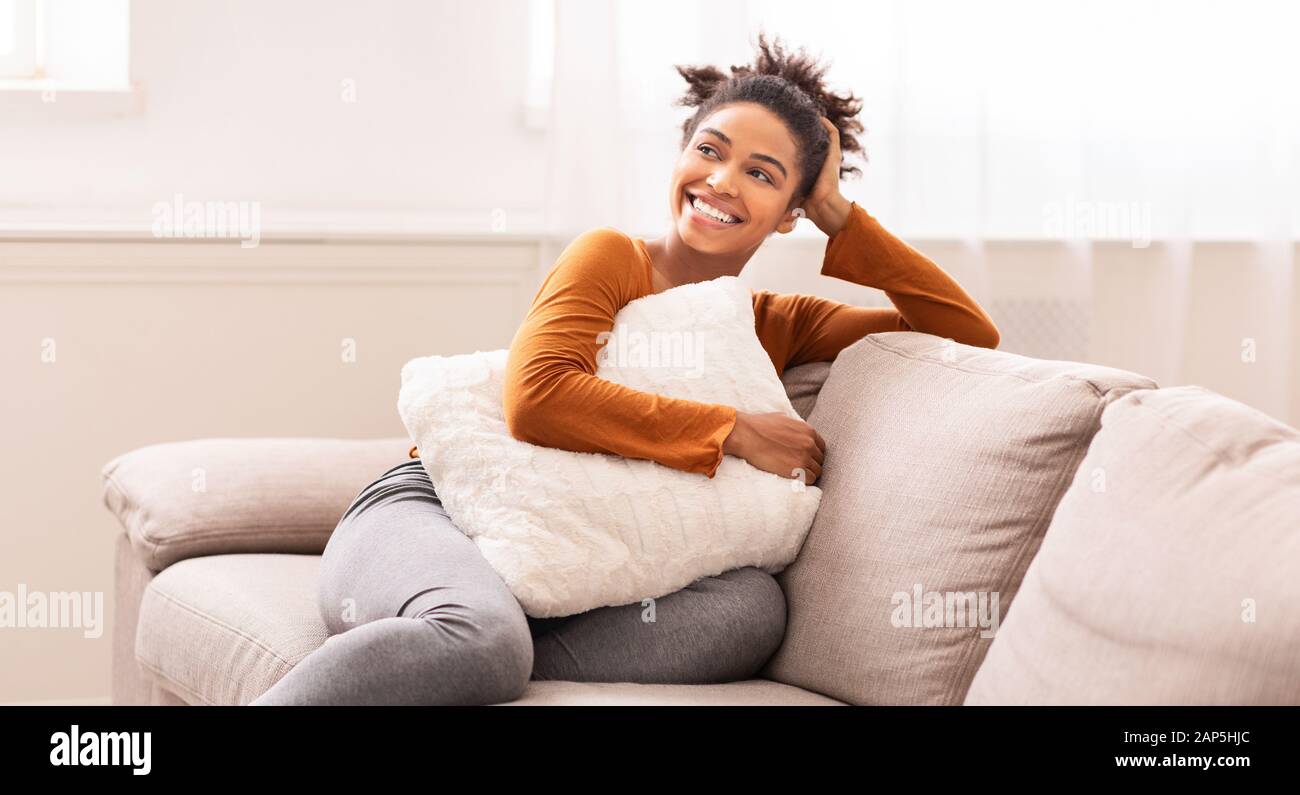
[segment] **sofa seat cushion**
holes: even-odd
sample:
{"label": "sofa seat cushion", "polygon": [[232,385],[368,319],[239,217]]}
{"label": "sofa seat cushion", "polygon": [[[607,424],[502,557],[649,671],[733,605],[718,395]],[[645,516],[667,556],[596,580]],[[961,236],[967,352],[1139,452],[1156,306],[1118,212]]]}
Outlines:
{"label": "sofa seat cushion", "polygon": [[[301,660],[324,643],[328,635],[314,598],[321,556],[289,554],[230,554],[191,558],[174,563],[152,579],[142,598],[135,652],[137,661],[160,686],[191,705],[245,705],[269,688]],[[764,678],[716,685],[654,685],[627,683],[530,682],[524,696],[507,704],[523,706],[578,705],[837,705],[840,701]]]}
{"label": "sofa seat cushion", "polygon": [[838,353],[808,419],[826,441],[820,510],[796,561],[778,575],[790,609],[784,643],[760,674],[854,704],[955,705],[961,702],[1040,542],[1109,402],[1133,390],[1157,387],[1153,380],[1130,372],[1077,362],[1044,360],[962,344],[933,335],[909,331],[871,334]]}
{"label": "sofa seat cushion", "polygon": [[1038,556],[1028,568],[1016,605],[996,637],[966,696],[965,704],[1276,705],[1300,703],[1300,432],[1254,409],[1199,386],[1186,386],[1131,394],[1106,408],[1101,428],[1059,506]]}
{"label": "sofa seat cushion", "polygon": [[317,606],[315,592],[321,555],[243,553],[189,558],[172,564],[152,579],[141,600],[135,650],[137,662],[163,686],[192,704],[245,705],[267,690],[298,662],[324,643],[329,634]]}

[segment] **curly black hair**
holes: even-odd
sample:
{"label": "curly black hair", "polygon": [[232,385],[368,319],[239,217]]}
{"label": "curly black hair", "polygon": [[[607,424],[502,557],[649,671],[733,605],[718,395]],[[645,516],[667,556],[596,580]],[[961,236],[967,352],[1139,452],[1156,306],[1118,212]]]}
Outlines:
{"label": "curly black hair", "polygon": [[[865,151],[857,136],[865,127],[856,117],[862,109],[862,100],[851,93],[837,94],[827,89],[823,76],[827,68],[802,49],[790,54],[777,36],[769,45],[766,35],[760,31],[757,38],[757,53],[752,65],[731,66],[731,77],[714,66],[674,66],[689,85],[686,95],[675,102],[676,106],[697,107],[695,113],[683,123],[682,150],[688,144],[701,121],[724,105],[739,102],[752,102],[763,106],[782,119],[798,144],[798,165],[802,177],[791,201],[796,201],[810,192],[825,162],[830,144],[830,136],[819,117],[826,116],[839,131],[842,156],[855,152],[866,161]],[[862,174],[857,167],[844,164],[842,157],[840,176]]]}

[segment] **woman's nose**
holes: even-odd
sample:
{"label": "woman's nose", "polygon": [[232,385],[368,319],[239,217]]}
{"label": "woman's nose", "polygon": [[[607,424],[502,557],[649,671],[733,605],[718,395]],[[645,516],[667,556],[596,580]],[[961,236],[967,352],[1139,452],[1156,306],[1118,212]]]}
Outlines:
{"label": "woman's nose", "polygon": [[727,172],[723,170],[714,173],[711,178],[707,181],[711,188],[717,193],[721,195],[734,195],[731,185],[731,179]]}

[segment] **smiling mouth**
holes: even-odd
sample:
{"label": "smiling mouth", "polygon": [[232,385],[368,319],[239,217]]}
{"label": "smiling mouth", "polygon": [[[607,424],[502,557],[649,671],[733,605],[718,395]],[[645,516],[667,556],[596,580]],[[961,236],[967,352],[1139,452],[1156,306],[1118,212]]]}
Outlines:
{"label": "smiling mouth", "polygon": [[[687,206],[692,213],[709,222],[723,226],[736,226],[744,223],[744,220],[709,205],[704,199],[694,196],[688,191],[684,191]],[[710,212],[729,217],[735,220],[727,221],[709,214]],[[698,205],[704,205],[708,210],[701,209]]]}

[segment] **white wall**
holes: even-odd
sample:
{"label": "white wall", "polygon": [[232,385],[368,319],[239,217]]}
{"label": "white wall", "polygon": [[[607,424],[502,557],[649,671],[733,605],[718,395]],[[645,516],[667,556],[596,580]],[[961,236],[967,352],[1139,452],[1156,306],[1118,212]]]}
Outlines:
{"label": "white wall", "polygon": [[[526,16],[520,0],[409,2],[370,0],[364,3],[237,0],[134,0],[131,9],[131,72],[143,95],[140,111],[100,111],[96,102],[71,95],[43,105],[38,98],[7,99],[0,122],[0,209],[13,217],[34,211],[61,216],[137,214],[147,223],[152,204],[180,192],[192,199],[260,201],[268,226],[280,215],[308,210],[489,211],[537,208],[542,196],[544,138],[521,127],[526,85]],[[355,102],[342,101],[344,80],[355,80]]]}

